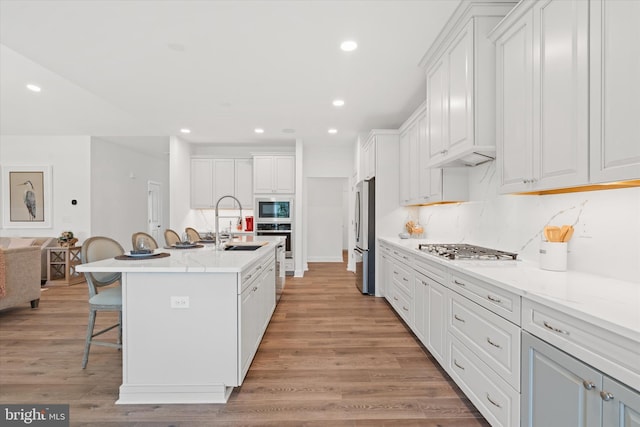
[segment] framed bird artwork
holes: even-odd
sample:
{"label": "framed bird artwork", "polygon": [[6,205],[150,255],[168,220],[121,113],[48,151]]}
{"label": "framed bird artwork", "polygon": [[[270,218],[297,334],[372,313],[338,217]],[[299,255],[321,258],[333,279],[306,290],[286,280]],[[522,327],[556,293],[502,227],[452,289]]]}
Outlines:
{"label": "framed bird artwork", "polygon": [[51,209],[52,198],[51,191],[51,166],[47,165],[32,166],[14,165],[2,165],[2,196],[3,228],[51,228]]}

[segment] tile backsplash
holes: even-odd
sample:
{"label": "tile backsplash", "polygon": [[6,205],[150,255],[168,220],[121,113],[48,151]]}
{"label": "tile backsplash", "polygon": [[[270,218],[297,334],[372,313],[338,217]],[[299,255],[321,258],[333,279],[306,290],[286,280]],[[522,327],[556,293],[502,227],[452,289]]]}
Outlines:
{"label": "tile backsplash", "polygon": [[427,240],[444,243],[470,243],[519,253],[519,258],[538,263],[540,243],[543,239],[543,229],[545,225],[573,225],[575,232],[568,246],[568,270],[580,271],[640,283],[640,188],[633,188],[549,195],[499,195],[495,161],[469,169],[470,201],[466,203],[409,208],[409,216],[416,216],[424,227]]}

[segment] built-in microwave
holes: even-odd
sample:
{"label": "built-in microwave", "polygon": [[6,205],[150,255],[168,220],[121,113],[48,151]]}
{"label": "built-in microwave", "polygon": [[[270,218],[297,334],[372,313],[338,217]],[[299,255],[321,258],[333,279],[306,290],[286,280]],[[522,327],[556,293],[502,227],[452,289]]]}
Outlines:
{"label": "built-in microwave", "polygon": [[255,214],[257,223],[274,222],[292,222],[293,218],[293,199],[284,198],[256,198]]}

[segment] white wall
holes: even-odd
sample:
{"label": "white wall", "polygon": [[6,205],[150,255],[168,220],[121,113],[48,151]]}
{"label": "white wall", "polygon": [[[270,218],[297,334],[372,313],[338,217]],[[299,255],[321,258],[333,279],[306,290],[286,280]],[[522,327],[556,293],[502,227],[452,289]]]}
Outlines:
{"label": "white wall", "polygon": [[[407,209],[408,214],[416,211],[429,240],[444,243],[466,242],[516,252],[523,260],[538,262],[538,252],[544,225],[574,225],[575,233],[569,244],[568,269],[636,282],[640,282],[640,188],[609,190],[539,196],[497,195],[498,179],[494,161],[469,170],[470,198],[475,201],[453,205],[445,205]],[[398,226],[398,233],[402,227],[401,222]]]}
{"label": "white wall", "polygon": [[[161,229],[164,229],[169,213],[169,163],[168,156],[161,157],[139,152],[122,145],[110,142],[94,137],[91,144],[91,214],[92,234],[108,236],[118,241],[126,250],[131,249],[131,234],[140,231],[148,232],[148,181],[158,182],[161,186],[163,207]],[[164,244],[163,239],[159,240],[158,245]]]}
{"label": "white wall", "polygon": [[[5,165],[40,165],[44,164],[52,166],[52,227],[45,229],[40,228],[6,229],[0,230],[0,236],[46,236],[57,237],[63,231],[71,230],[81,242],[89,236],[91,231],[90,212],[91,191],[90,186],[90,138],[86,136],[20,136],[2,135],[0,139],[0,164]],[[70,204],[73,199],[78,200],[76,205]],[[6,195],[2,194],[0,199],[4,201]]]}

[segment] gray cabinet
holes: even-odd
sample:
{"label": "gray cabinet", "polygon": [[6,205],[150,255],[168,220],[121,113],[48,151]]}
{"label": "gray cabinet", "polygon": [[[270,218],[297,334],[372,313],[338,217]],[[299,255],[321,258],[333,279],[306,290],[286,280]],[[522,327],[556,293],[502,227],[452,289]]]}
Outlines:
{"label": "gray cabinet", "polygon": [[522,368],[521,427],[559,427],[640,426],[640,394],[584,363],[530,334],[522,332]]}

